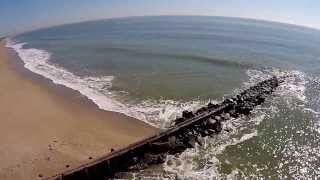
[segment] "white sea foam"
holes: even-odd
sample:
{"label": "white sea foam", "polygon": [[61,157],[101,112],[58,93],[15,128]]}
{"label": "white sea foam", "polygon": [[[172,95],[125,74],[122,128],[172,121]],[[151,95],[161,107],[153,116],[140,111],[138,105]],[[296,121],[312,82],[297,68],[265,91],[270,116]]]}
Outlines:
{"label": "white sea foam", "polygon": [[316,115],[320,115],[320,112],[314,110],[310,108],[304,108],[305,111],[308,111]]}
{"label": "white sea foam", "polygon": [[203,139],[203,147],[197,145],[194,149],[188,149],[177,157],[177,156],[168,155],[164,167],[165,171],[178,175],[180,179],[196,179],[207,180],[216,178],[219,179],[234,179],[240,175],[242,171],[235,169],[229,174],[220,174],[219,167],[222,162],[218,159],[217,155],[222,154],[227,147],[230,146],[240,144],[251,139],[252,138],[258,136],[258,131],[254,127],[258,126],[265,118],[266,114],[262,112],[266,110],[272,111],[277,108],[270,108],[272,107],[262,108],[262,106],[259,110],[255,110],[250,118],[244,117],[227,121],[223,124],[223,129],[228,131],[222,131],[222,133],[213,137],[207,137]]}
{"label": "white sea foam", "polygon": [[299,100],[300,102],[305,103],[307,101],[305,93],[306,89],[306,85],[308,82],[307,77],[306,79],[306,74],[300,71],[294,70],[289,71],[285,71],[278,69],[274,68],[272,69],[268,69],[263,71],[255,70],[248,70],[247,73],[249,77],[249,81],[245,83],[243,83],[247,86],[248,86],[252,85],[262,80],[269,78],[273,76],[281,77],[285,77],[284,82],[280,84],[276,93],[277,95],[282,97],[286,102],[287,100],[287,105],[292,105],[293,101]]}
{"label": "white sea foam", "polygon": [[[139,112],[145,115],[142,118],[146,121],[160,128],[166,128],[170,126],[172,122],[172,120],[181,115],[181,112],[185,110],[193,110],[197,109],[205,104],[207,104],[209,100],[207,101],[195,100],[187,102],[182,102],[170,100],[152,100],[148,99],[150,100],[145,100],[142,102],[138,104],[129,105],[129,107],[130,111]],[[213,102],[215,101],[210,101]]]}
{"label": "white sea foam", "polygon": [[51,55],[48,51],[32,48],[22,48],[27,43],[15,43],[10,40],[7,40],[7,47],[13,48],[24,63],[24,67],[51,80],[56,84],[63,85],[78,91],[82,94],[86,96],[98,105],[102,109],[110,110],[123,113],[124,105],[117,101],[113,100],[110,96],[112,97],[111,93],[107,91],[112,85],[113,76],[93,77],[81,77],[77,76],[63,68],[55,64],[51,64],[49,61]]}
{"label": "white sea foam", "polygon": [[[198,146],[194,149],[188,149],[184,152],[178,157],[174,156],[168,156],[165,163],[165,170],[172,173],[178,174],[181,179],[211,179],[215,178],[222,179],[220,178],[234,179],[237,175],[239,173],[234,170],[232,174],[226,175],[220,174],[219,169],[220,161],[217,157],[217,155],[222,153],[226,147],[239,144],[252,138],[258,135],[257,131],[255,130],[250,133],[244,134],[240,137],[231,137],[230,134],[224,133],[215,138],[205,138],[205,143],[203,147]],[[200,164],[201,168],[198,168]]]}
{"label": "white sea foam", "polygon": [[[118,101],[115,95],[110,89],[112,85],[113,76],[96,77],[80,77],[55,64],[50,63],[50,53],[44,50],[30,48],[28,49],[24,48],[25,43],[14,43],[8,39],[7,46],[15,50],[23,61],[26,68],[34,72],[52,80],[55,84],[60,84],[78,91],[90,99],[102,109],[112,111],[123,113],[129,116],[137,118],[155,126],[163,128],[168,127],[174,118],[184,110],[193,110],[209,102],[197,100],[183,103],[171,100],[146,100],[137,104],[132,104]],[[224,128],[231,130],[231,132],[225,132],[213,138],[206,138],[204,147],[197,147],[194,149],[189,149],[178,157],[173,156],[169,156],[165,164],[165,171],[177,173],[181,178],[202,179],[212,179],[212,177],[232,179],[242,172],[235,168],[230,175],[221,175],[218,168],[221,163],[217,157],[217,155],[222,153],[229,146],[239,144],[258,136],[259,132],[255,129],[265,118],[269,118],[279,111],[277,104],[273,104],[268,107],[258,107],[250,119],[235,119],[224,124]],[[245,88],[274,75],[279,76],[288,75],[288,78],[281,85],[275,93],[277,99],[282,99],[290,109],[299,108],[306,112],[312,113],[318,118],[319,112],[309,107],[304,107],[307,102],[306,91],[306,85],[309,80],[305,73],[297,71],[283,71],[276,69],[269,69],[264,71],[254,70],[247,70],[249,81],[243,84],[243,88]],[[306,146],[297,149],[293,141],[289,139],[283,153],[287,157],[295,155],[305,159],[301,163],[305,168],[298,172],[294,172],[297,178],[311,171],[312,165],[309,161],[312,153],[319,154],[319,148],[313,148]],[[281,169],[289,163],[285,161],[279,165],[279,174],[283,173]],[[320,134],[320,121],[316,121],[319,122],[312,128]],[[292,169],[301,167],[297,165],[289,167]],[[202,167],[199,169],[199,160]],[[169,165],[169,160],[173,163]]]}
{"label": "white sea foam", "polygon": [[[243,89],[244,89],[258,82],[273,76],[288,76],[284,83],[282,83],[276,92],[273,101],[266,106],[257,107],[250,118],[246,119],[241,118],[229,121],[224,124],[224,129],[229,129],[229,132],[223,132],[215,137],[213,138],[206,138],[204,147],[198,147],[194,149],[189,149],[178,157],[174,156],[168,156],[165,166],[166,171],[177,173],[183,179],[211,179],[213,178],[234,179],[244,174],[240,169],[233,169],[231,174],[221,174],[218,167],[223,163],[231,163],[229,162],[220,162],[216,155],[222,154],[227,147],[245,142],[259,135],[259,133],[256,128],[264,119],[270,119],[281,111],[278,106],[279,101],[284,102],[287,108],[292,109],[299,108],[317,114],[319,112],[303,107],[307,103],[306,90],[306,85],[308,81],[304,73],[297,71],[282,71],[275,69],[269,69],[264,71],[254,70],[248,70],[247,73],[250,81],[243,83]],[[305,158],[304,162],[300,162],[306,167],[296,174],[291,174],[296,177],[300,177],[309,173],[313,170],[310,169],[311,161],[306,158],[312,159],[311,153],[318,153],[320,149],[307,146],[303,146],[299,149],[294,148],[292,140],[288,140],[289,143],[284,150],[283,154],[289,156],[293,153],[299,154],[299,157]],[[251,167],[256,167],[257,171],[256,174],[248,175],[252,178],[258,178],[262,176],[257,172],[269,167],[258,167],[254,163]],[[282,168],[289,162],[283,161],[283,165],[279,164],[279,177],[285,177],[281,175],[288,173]],[[262,148],[273,153],[276,158],[275,149],[270,149],[269,145],[265,144]],[[298,168],[301,166],[293,166],[290,168]],[[203,166],[199,170],[199,164]],[[275,131],[276,135],[279,132]]]}
{"label": "white sea foam", "polygon": [[[275,101],[276,105],[284,102],[285,106],[281,111],[285,111],[289,112],[294,111],[303,114],[300,123],[298,119],[292,120],[291,126],[286,126],[278,131],[274,131],[275,137],[280,138],[282,143],[272,149],[275,158],[279,158],[276,154],[278,150],[281,158],[281,163],[278,164],[276,170],[278,178],[281,179],[290,177],[294,179],[313,179],[320,174],[319,162],[320,154],[319,142],[320,126],[319,111],[314,109],[319,109],[319,102],[320,98],[319,93],[319,84],[318,78],[299,71],[282,71],[275,69],[268,72],[272,75],[281,76],[288,76],[275,93],[277,97],[278,101]],[[290,137],[279,136],[284,133]],[[282,119],[291,122],[290,118],[288,119]],[[307,91],[312,93],[307,95]],[[300,126],[302,121],[304,125]],[[302,142],[301,139],[305,139]]]}
{"label": "white sea foam", "polygon": [[74,74],[59,65],[51,63],[50,60],[51,54],[44,50],[32,48],[24,48],[25,43],[16,43],[9,39],[8,38],[6,46],[15,50],[20,58],[24,63],[25,68],[26,68],[33,72],[43,76],[51,80],[56,84],[63,85],[74,90],[78,91],[96,104],[100,109],[122,113],[128,116],[136,118],[154,126],[162,128],[168,127],[173,119],[184,110],[193,110],[208,102],[204,102],[197,100],[183,103],[171,100],[164,99],[160,100],[145,100],[139,103],[134,103],[134,104],[118,101],[114,92],[110,91],[114,77],[112,75],[99,77],[81,77]]}

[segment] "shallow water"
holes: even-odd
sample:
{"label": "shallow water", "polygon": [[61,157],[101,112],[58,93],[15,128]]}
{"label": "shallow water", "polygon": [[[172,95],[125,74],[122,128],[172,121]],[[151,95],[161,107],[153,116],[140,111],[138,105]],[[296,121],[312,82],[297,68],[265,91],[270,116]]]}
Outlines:
{"label": "shallow water", "polygon": [[177,174],[183,178],[209,179],[213,177],[228,178],[242,177],[283,178],[314,178],[320,176],[320,164],[318,160],[320,155],[320,117],[320,78],[319,73],[320,63],[320,31],[296,26],[275,23],[232,18],[212,17],[144,17],[98,21],[67,25],[31,32],[14,37],[9,40],[7,46],[13,48],[24,62],[26,68],[53,80],[57,84],[61,84],[79,91],[93,101],[102,109],[120,112],[137,118],[160,128],[168,127],[171,121],[185,109],[194,109],[210,101],[217,101],[272,75],[291,75],[265,104],[257,108],[250,117],[235,119],[223,125],[228,130],[213,138],[207,138],[205,146],[189,150],[177,157],[169,156],[163,168],[168,172]]}

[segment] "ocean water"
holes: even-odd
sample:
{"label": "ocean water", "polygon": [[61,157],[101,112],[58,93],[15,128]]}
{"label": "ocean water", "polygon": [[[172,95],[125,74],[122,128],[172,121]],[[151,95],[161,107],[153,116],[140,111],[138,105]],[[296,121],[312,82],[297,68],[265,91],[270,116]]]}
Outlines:
{"label": "ocean water", "polygon": [[59,26],[26,33],[9,38],[6,46],[13,49],[25,64],[25,68],[52,80],[55,84],[60,84],[78,91],[89,98],[102,109],[119,112],[137,118],[154,126],[165,129],[170,126],[172,120],[186,109],[192,110],[210,101],[220,101],[259,81],[274,75],[291,75],[265,104],[257,108],[252,115],[229,121],[224,126],[225,131],[213,138],[206,138],[204,146],[188,150],[179,156],[169,156],[162,169],[169,173],[176,174],[183,179],[201,179],[246,177],[267,179],[290,178],[320,178],[320,69],[320,30],[271,22],[221,17],[164,16],[160,17],[140,17],[104,20]]}

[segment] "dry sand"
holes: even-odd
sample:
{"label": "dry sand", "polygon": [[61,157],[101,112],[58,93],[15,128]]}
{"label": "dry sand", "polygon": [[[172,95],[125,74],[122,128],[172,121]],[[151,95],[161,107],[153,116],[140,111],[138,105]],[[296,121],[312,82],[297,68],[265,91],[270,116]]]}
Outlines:
{"label": "dry sand", "polygon": [[117,113],[103,111],[92,105],[77,101],[52,93],[50,87],[37,82],[18,73],[8,60],[8,54],[3,41],[0,44],[0,180],[18,180],[37,179],[40,173],[43,177],[51,176],[62,170],[66,170],[66,165],[71,166],[68,168],[76,167],[81,163],[90,161],[89,157],[96,158],[109,152],[111,148],[120,148],[157,132],[155,128],[151,127],[140,121]]}

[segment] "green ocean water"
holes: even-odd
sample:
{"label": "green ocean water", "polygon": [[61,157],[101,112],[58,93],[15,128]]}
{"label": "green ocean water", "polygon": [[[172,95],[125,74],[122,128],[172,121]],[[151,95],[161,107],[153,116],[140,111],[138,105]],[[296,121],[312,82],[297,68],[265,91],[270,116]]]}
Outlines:
{"label": "green ocean water", "polygon": [[79,91],[93,101],[102,109],[120,112],[137,118],[160,128],[167,128],[172,120],[185,109],[195,109],[210,101],[218,101],[272,75],[291,75],[265,104],[257,108],[251,116],[231,120],[223,126],[226,131],[216,137],[205,139],[205,146],[189,150],[177,157],[169,157],[163,168],[168,172],[177,174],[184,179],[203,179],[244,177],[270,179],[303,179],[320,177],[320,122],[319,118],[320,112],[320,75],[320,31],[303,27],[270,22],[232,18],[183,16],[164,16],[160,17],[142,17],[94,21],[60,26],[26,33],[11,38],[7,45],[15,50],[28,69],[51,79],[57,84],[61,84]]}

